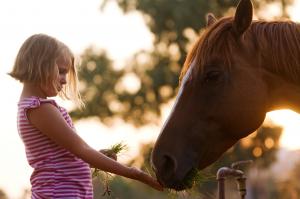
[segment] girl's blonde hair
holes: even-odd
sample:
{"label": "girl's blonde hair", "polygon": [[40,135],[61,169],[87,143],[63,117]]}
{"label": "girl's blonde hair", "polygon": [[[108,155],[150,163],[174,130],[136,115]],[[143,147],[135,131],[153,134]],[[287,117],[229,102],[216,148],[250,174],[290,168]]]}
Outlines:
{"label": "girl's blonde hair", "polygon": [[24,82],[28,82],[38,84],[42,86],[47,86],[51,85],[55,89],[57,89],[57,78],[59,74],[57,63],[58,59],[63,59],[66,64],[70,67],[69,73],[67,75],[67,83],[63,90],[58,95],[64,99],[69,99],[71,100],[81,107],[83,106],[83,102],[82,102],[78,87],[78,79],[77,72],[74,61],[74,55],[71,51],[65,44],[54,38],[50,36],[43,34],[36,34],[29,37],[23,44],[20,49],[18,53],[12,70],[9,75],[23,83]]}

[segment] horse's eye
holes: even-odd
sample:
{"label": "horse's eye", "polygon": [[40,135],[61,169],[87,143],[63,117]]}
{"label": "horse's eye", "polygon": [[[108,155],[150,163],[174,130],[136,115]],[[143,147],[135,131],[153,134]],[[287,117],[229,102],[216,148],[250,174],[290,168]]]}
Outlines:
{"label": "horse's eye", "polygon": [[222,71],[210,71],[207,73],[206,74],[204,78],[204,82],[218,82],[220,79],[222,73],[220,72]]}

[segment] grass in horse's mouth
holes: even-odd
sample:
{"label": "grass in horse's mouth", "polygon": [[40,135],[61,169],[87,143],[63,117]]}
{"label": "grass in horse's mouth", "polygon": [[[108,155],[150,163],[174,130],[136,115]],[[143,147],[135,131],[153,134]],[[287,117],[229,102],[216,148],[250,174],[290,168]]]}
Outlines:
{"label": "grass in horse's mouth", "polygon": [[193,168],[188,172],[183,181],[184,186],[188,188],[191,188],[196,185],[200,185],[205,182],[209,181],[213,176],[211,175],[206,171],[201,170],[201,171],[195,168]]}

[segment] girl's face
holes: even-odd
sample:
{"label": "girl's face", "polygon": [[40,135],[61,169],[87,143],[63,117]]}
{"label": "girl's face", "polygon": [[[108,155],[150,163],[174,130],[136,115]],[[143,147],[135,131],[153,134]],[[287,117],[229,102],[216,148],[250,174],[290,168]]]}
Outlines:
{"label": "girl's face", "polygon": [[44,92],[47,97],[53,97],[57,95],[63,88],[63,87],[67,82],[66,80],[68,72],[69,72],[70,68],[69,64],[63,59],[61,58],[57,60],[58,74],[56,84],[56,88],[52,88],[54,87],[52,85],[41,87],[42,91]]}

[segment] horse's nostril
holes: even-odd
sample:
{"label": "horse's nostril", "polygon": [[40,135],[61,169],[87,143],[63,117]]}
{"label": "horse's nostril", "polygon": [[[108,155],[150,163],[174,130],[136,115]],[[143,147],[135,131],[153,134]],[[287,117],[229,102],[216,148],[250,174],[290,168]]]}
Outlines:
{"label": "horse's nostril", "polygon": [[164,155],[164,162],[165,162],[164,166],[166,170],[173,170],[175,167],[175,163],[174,159],[170,156],[166,155]]}
{"label": "horse's nostril", "polygon": [[168,155],[164,155],[163,158],[162,172],[164,172],[164,177],[168,178],[172,175],[173,175],[176,169],[176,161],[173,157]]}

